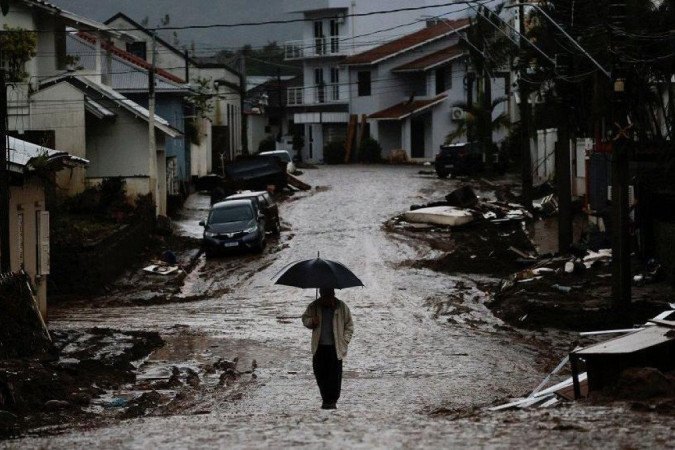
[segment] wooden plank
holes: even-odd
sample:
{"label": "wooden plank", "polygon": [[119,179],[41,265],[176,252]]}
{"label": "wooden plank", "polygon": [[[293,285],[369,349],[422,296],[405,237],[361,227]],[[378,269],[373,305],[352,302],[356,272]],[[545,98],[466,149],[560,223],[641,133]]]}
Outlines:
{"label": "wooden plank", "polygon": [[351,159],[351,155],[356,135],[356,131],[358,120],[358,115],[350,115],[350,118],[348,128],[347,139],[345,142],[345,157],[344,162],[349,163]]}
{"label": "wooden plank", "polygon": [[652,323],[653,323],[660,326],[671,328],[675,328],[675,321],[670,321],[659,319],[652,319],[647,322]]}
{"label": "wooden plank", "polygon": [[630,329],[626,329],[604,330],[600,331],[582,332],[579,333],[580,336],[592,336],[608,334],[624,334],[642,330],[645,328],[632,328]]}
{"label": "wooden plank", "polygon": [[362,114],[359,129],[357,141],[357,150],[361,146],[365,138],[365,131],[367,123],[367,116],[366,114]]}
{"label": "wooden plank", "polygon": [[582,356],[588,355],[611,354],[627,354],[646,349],[661,344],[675,340],[675,338],[667,336],[671,329],[664,326],[651,326],[641,330],[597,344],[593,345],[572,353]]}
{"label": "wooden plank", "polygon": [[311,186],[309,184],[305,183],[298,178],[290,174],[287,174],[287,180],[288,184],[292,186],[301,190],[306,191],[311,190]]}

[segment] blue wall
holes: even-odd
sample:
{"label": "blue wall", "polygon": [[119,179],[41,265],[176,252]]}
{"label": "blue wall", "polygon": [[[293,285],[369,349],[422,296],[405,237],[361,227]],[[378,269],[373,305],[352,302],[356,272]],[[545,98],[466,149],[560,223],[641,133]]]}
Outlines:
{"label": "blue wall", "polygon": [[[184,125],[185,117],[183,98],[178,95],[163,94],[158,93],[156,99],[156,114],[168,121],[170,125],[178,130],[182,133],[186,133]],[[166,158],[176,157],[178,163],[179,177],[183,182],[189,182],[191,178],[191,172],[189,144],[188,139],[186,136],[175,138],[167,138],[165,144]],[[148,106],[148,99],[147,95],[127,95],[130,99],[147,108]]]}

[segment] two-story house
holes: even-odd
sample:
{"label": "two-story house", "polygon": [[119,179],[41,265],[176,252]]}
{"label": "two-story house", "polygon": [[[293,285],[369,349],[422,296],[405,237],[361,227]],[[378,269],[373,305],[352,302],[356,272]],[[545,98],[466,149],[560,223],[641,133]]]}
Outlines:
{"label": "two-story house", "polygon": [[[370,134],[380,142],[385,154],[392,150],[404,149],[411,160],[426,161],[433,159],[449,133],[454,132],[458,125],[453,118],[453,114],[463,115],[465,111],[456,109],[455,105],[469,101],[477,101],[475,87],[467,77],[472,71],[471,62],[465,50],[464,33],[470,25],[470,20],[466,19],[429,21],[426,27],[345,59],[340,64],[348,70],[350,82],[350,112],[359,116],[366,115],[370,126]],[[505,77],[496,77],[491,80],[494,98],[505,95],[506,83]],[[504,105],[493,112],[497,115],[506,110]],[[499,140],[504,136],[497,134],[492,139]]]}
{"label": "two-story house", "polygon": [[293,124],[304,126],[305,147],[302,154],[303,159],[317,162],[323,160],[323,147],[327,142],[342,140],[346,137],[350,113],[356,114],[350,104],[352,87],[359,81],[351,78],[349,69],[340,63],[346,58],[365,51],[397,37],[425,27],[425,18],[448,14],[453,9],[448,6],[438,7],[437,2],[423,1],[416,6],[430,6],[420,10],[405,9],[411,5],[407,0],[390,0],[386,2],[374,0],[285,0],[285,10],[289,13],[300,13],[305,20],[303,26],[303,39],[285,43],[285,59],[303,61],[303,87],[288,88],[288,107],[293,113]]}

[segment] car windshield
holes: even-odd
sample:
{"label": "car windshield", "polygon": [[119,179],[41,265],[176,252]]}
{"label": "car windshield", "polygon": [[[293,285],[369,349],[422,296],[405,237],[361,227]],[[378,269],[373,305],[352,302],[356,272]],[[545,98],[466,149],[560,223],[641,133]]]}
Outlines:
{"label": "car windshield", "polygon": [[234,222],[247,221],[253,219],[253,211],[251,207],[247,205],[241,205],[224,206],[216,208],[211,211],[208,223],[212,224]]}

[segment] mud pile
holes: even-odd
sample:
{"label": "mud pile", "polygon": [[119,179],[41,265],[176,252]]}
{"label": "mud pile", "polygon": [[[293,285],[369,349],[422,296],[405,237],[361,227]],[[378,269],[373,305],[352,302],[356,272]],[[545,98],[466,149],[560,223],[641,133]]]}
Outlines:
{"label": "mud pile", "polygon": [[565,265],[569,263],[569,258],[555,258],[550,260],[540,260],[531,268],[514,274],[503,282],[489,306],[497,316],[506,322],[519,327],[534,329],[549,327],[579,331],[590,331],[631,326],[636,323],[643,323],[668,308],[668,300],[672,299],[673,288],[664,283],[659,283],[633,287],[633,302],[619,313],[611,309],[611,271],[610,260],[595,264],[588,269],[571,273],[565,272]]}
{"label": "mud pile", "polygon": [[28,278],[24,275],[10,275],[0,279],[0,336],[0,360],[11,358],[19,358],[45,354],[52,351],[52,346],[48,335],[39,317],[39,313],[28,282]]}
{"label": "mud pile", "polygon": [[624,370],[615,384],[597,392],[592,393],[590,401],[595,404],[605,404],[617,401],[628,401],[632,410],[642,412],[650,412],[667,415],[675,416],[675,372],[662,372],[655,368],[649,367],[637,367]]}
{"label": "mud pile", "polygon": [[60,424],[75,420],[85,421],[93,419],[93,414],[85,408],[96,398],[104,394],[105,390],[119,389],[123,384],[135,381],[135,368],[133,362],[143,358],[164,344],[158,333],[142,332],[122,332],[105,329],[92,329],[84,332],[66,331],[53,333],[55,352],[50,358],[36,359],[11,359],[0,361],[0,439],[19,434],[24,430],[41,426]]}

